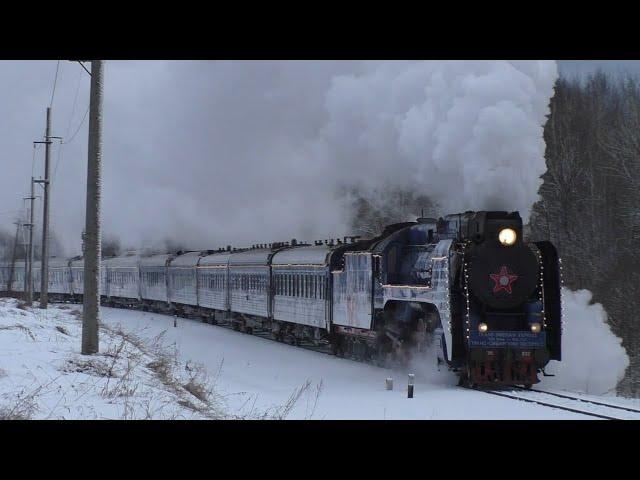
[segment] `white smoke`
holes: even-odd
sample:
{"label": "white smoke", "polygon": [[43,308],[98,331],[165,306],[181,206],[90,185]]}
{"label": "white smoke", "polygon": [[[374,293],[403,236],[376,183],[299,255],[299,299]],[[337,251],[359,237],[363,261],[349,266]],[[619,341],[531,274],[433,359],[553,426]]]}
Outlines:
{"label": "white smoke", "polygon": [[442,213],[484,209],[519,210],[526,222],[541,183],[540,177],[545,171],[543,130],[557,74],[555,61],[439,61],[399,62],[368,63],[363,73],[335,77],[325,99],[330,119],[322,132],[321,149],[324,157],[340,180],[372,194],[389,185],[404,188],[428,196],[440,205]]}
{"label": "white smoke", "polygon": [[630,360],[621,344],[621,339],[614,335],[607,323],[607,315],[601,304],[590,304],[592,293],[587,290],[572,291],[563,287],[562,293],[563,311],[562,362],[551,361],[546,371],[557,376],[554,377],[543,377],[541,387],[548,388],[560,388],[572,391],[601,395],[607,393],[615,393],[616,386],[623,377]]}
{"label": "white smoke", "polygon": [[[359,186],[377,205],[384,197],[380,192],[407,190],[439,201],[441,214],[467,209],[502,208],[526,213],[536,196],[540,174],[544,171],[542,130],[556,74],[556,62],[458,61],[335,61],[247,62],[110,61],[105,64],[103,207],[104,233],[119,237],[123,245],[144,246],[167,237],[193,248],[214,248],[225,244],[242,245],[296,238],[309,240],[350,233],[351,213],[346,207],[341,187]],[[51,208],[52,228],[71,254],[79,253],[84,214],[88,122],[82,120],[87,108],[89,84],[81,67],[74,62],[61,62],[53,109],[53,134],[65,137],[64,153],[55,143]],[[23,158],[5,170],[0,196],[7,209],[27,193],[33,155],[23,147],[43,134],[44,105],[50,101],[52,79],[58,65],[50,62],[3,62],[4,103],[8,112],[0,136],[9,149],[6,158]],[[42,148],[35,154],[35,177],[42,172]],[[2,217],[10,229],[9,217]]]}

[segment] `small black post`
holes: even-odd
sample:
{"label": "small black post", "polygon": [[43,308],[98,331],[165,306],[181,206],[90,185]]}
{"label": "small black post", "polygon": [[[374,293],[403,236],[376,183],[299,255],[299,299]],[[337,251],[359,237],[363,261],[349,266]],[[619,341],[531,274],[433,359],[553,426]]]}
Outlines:
{"label": "small black post", "polygon": [[413,398],[414,392],[414,379],[415,375],[413,374],[409,374],[408,377],[408,398]]}

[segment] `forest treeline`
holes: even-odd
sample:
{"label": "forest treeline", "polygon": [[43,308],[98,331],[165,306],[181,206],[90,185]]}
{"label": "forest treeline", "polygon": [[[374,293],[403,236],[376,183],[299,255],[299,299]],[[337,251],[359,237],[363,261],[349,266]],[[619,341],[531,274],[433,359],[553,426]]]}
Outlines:
{"label": "forest treeline", "polygon": [[637,316],[640,306],[640,170],[640,83],[634,78],[616,79],[598,72],[585,80],[558,79],[551,103],[551,112],[544,129],[547,168],[540,191],[540,200],[534,206],[530,223],[532,239],[550,239],[559,249],[563,262],[564,284],[571,289],[587,289],[593,292],[593,301],[603,304],[609,318],[609,323],[614,333],[621,338],[631,361],[624,378],[617,387],[620,394],[640,397],[640,323]]}

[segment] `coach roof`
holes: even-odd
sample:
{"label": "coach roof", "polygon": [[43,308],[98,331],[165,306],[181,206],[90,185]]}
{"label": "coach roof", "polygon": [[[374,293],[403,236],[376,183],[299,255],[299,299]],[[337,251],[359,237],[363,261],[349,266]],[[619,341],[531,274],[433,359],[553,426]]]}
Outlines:
{"label": "coach roof", "polygon": [[268,265],[268,260],[272,253],[272,249],[252,249],[231,254],[229,261],[229,265]]}
{"label": "coach roof", "polygon": [[275,254],[272,260],[272,265],[326,265],[328,254],[331,252],[332,248],[326,245],[319,246],[309,246],[289,248],[278,252]]}
{"label": "coach roof", "polygon": [[191,252],[184,253],[173,258],[169,264],[170,267],[195,267],[198,263],[200,256],[200,251],[195,251]]}
{"label": "coach roof", "polygon": [[142,257],[140,259],[140,265],[143,267],[162,267],[166,266],[167,259],[171,258],[174,255],[170,254],[154,254],[154,255]]}
{"label": "coach roof", "polygon": [[229,259],[232,254],[225,251],[226,252],[213,253],[205,256],[201,258],[199,266],[215,266],[228,265]]}
{"label": "coach roof", "polygon": [[115,268],[122,267],[124,268],[137,267],[139,263],[140,257],[137,255],[132,255],[130,256],[122,256],[106,258],[102,260],[103,265],[110,268]]}

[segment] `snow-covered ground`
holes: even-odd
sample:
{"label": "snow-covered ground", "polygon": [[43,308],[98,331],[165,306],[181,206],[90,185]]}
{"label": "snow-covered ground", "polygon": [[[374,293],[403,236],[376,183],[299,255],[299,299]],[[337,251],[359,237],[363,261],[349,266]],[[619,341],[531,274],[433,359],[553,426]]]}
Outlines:
{"label": "snow-covered ground", "polygon": [[80,307],[73,305],[53,305],[48,310],[20,307],[21,302],[3,297],[0,301],[0,419],[104,419],[165,418],[172,419],[217,418],[222,416],[215,397],[207,391],[204,371],[173,356],[171,350],[162,346],[162,337],[137,337],[129,330],[105,325],[100,332],[100,353],[92,356],[80,356],[81,328]]}
{"label": "snow-covered ground", "polygon": [[[302,419],[585,419],[582,415],[458,388],[454,376],[446,371],[437,372],[429,352],[407,369],[388,370],[303,349],[187,319],[178,319],[174,328],[173,317],[136,311],[102,308],[101,354],[90,357],[80,355],[80,306],[74,305],[55,306],[46,311],[20,309],[16,300],[0,299],[0,407],[6,417],[12,410],[36,418],[279,418]],[[415,395],[413,399],[406,398],[407,373],[415,373]],[[385,390],[386,377],[394,378],[394,391]],[[620,403],[640,408],[639,401],[616,399]]]}

